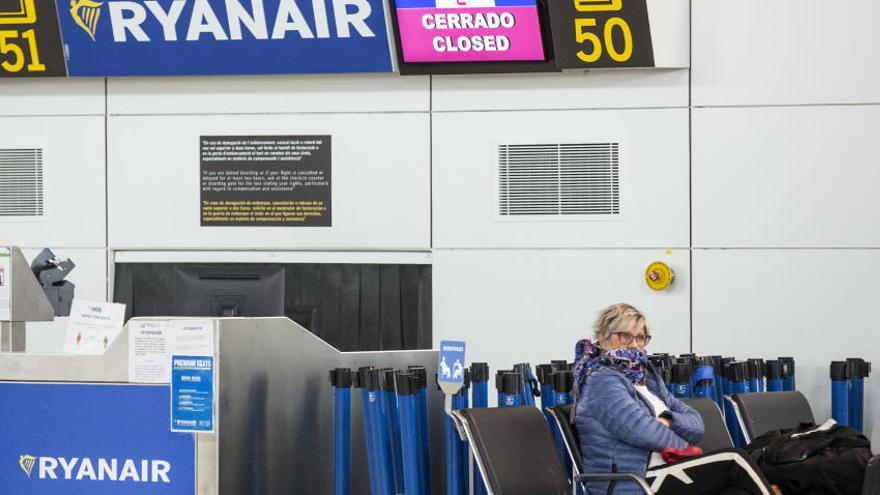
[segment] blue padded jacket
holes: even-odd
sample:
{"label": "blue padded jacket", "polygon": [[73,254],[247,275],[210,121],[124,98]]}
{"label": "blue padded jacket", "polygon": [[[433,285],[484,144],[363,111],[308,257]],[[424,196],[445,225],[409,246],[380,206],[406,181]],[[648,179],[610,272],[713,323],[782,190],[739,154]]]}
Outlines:
{"label": "blue padded jacket", "polygon": [[[672,414],[672,427],[667,427],[656,420],[651,407],[638,393],[631,382],[620,372],[606,368],[595,371],[588,376],[579,391],[575,422],[579,438],[585,473],[631,473],[644,476],[652,452],[668,448],[682,448],[690,444],[697,444],[703,436],[704,426],[699,413],[670,394],[662,380],[649,365],[646,380],[647,388],[665,403]],[[604,495],[611,493],[618,495],[643,494],[634,482],[616,482],[610,492],[608,482],[587,483],[587,490],[590,495]]]}

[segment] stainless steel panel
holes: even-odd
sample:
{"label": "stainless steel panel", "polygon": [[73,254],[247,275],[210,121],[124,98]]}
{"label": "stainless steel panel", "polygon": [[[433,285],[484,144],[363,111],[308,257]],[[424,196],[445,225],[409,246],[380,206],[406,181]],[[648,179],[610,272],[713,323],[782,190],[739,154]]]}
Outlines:
{"label": "stainless steel panel", "polygon": [[[334,393],[329,383],[328,370],[338,367],[356,368],[362,366],[404,368],[408,365],[424,365],[430,374],[437,364],[437,351],[406,351],[341,353],[295,323],[284,318],[260,319],[219,319],[219,380],[220,388],[219,446],[219,483],[221,495],[260,494],[324,494],[333,492],[333,421]],[[368,494],[369,490],[360,396],[354,388],[352,394],[352,494]],[[429,386],[430,436],[432,460],[432,485],[435,493],[441,493],[444,477],[442,440],[443,428],[442,397],[435,387]]]}

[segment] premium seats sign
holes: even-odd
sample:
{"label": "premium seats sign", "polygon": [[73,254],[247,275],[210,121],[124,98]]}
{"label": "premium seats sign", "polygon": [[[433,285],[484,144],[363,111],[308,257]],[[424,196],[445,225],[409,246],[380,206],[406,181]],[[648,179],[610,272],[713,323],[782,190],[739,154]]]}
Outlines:
{"label": "premium seats sign", "polygon": [[539,61],[545,60],[536,0],[396,0],[396,10],[403,61],[407,63],[457,62]]}

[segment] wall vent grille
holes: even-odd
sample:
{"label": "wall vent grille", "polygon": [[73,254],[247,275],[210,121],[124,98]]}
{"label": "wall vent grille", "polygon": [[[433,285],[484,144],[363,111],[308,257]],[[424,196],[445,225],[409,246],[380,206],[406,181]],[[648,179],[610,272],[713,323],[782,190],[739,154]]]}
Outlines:
{"label": "wall vent grille", "polygon": [[500,145],[498,149],[499,215],[504,216],[533,215],[553,215],[558,216],[581,215],[618,215],[620,211],[619,186],[619,142],[607,143],[565,144]]}
{"label": "wall vent grille", "polygon": [[7,216],[43,216],[43,172],[42,149],[0,149],[0,217]]}

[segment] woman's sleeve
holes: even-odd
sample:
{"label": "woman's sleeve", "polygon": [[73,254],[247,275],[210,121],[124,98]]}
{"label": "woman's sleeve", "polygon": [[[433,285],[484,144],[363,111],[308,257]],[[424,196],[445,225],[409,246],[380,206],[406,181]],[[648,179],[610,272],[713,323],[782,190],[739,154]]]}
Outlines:
{"label": "woman's sleeve", "polygon": [[646,450],[658,452],[666,448],[684,448],[689,444],[671,429],[663,425],[630,395],[622,378],[610,373],[599,372],[591,375],[589,385],[585,390],[587,399],[585,405],[591,413],[611,434],[627,444]]}
{"label": "woman's sleeve", "polygon": [[692,445],[699,443],[704,434],[704,424],[702,418],[698,412],[677,398],[666,389],[662,379],[659,375],[655,374],[658,385],[658,394],[661,399],[667,406],[673,418],[670,427],[677,435],[685,440]]}

